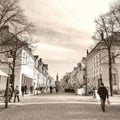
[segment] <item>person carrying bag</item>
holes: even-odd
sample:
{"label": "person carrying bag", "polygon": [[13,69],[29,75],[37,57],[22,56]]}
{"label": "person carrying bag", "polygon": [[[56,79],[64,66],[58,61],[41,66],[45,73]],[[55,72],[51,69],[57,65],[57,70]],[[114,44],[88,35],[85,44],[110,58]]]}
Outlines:
{"label": "person carrying bag", "polygon": [[14,91],[14,103],[16,100],[16,96],[18,100],[18,102],[20,102],[19,95],[19,90],[17,85]]}
{"label": "person carrying bag", "polygon": [[[106,99],[107,97],[107,101],[108,103],[109,99],[108,91],[102,82],[100,87],[101,88],[99,88],[97,93],[99,94],[100,98],[102,111],[105,112],[105,105]],[[110,102],[109,101],[109,103],[110,103]]]}

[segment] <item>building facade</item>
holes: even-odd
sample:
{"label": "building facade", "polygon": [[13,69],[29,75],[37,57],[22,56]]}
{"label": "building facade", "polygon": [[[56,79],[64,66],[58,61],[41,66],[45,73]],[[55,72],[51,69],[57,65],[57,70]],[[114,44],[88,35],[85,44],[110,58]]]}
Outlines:
{"label": "building facade", "polygon": [[[102,49],[103,47],[104,46],[100,43],[98,43],[87,55],[86,60],[86,64],[87,80],[88,84],[97,88],[97,90],[100,86],[100,85],[102,81],[109,90],[109,73],[108,58],[108,54],[107,49]],[[119,56],[117,57],[113,57],[112,62],[112,78],[113,90],[119,90],[120,88],[120,61]],[[120,52],[119,47],[115,47],[114,45],[114,47],[111,51],[111,56],[113,56]]]}
{"label": "building facade", "polygon": [[81,87],[82,87],[84,83],[85,71],[85,67],[82,62],[81,62],[77,64],[77,67],[74,67],[72,72],[68,73],[66,73],[61,81],[61,85],[66,89],[72,89],[76,90]]}
{"label": "building facade", "polygon": [[[6,43],[4,46],[3,44],[1,48],[0,46],[0,53],[1,51],[0,57],[0,69],[4,71],[4,72],[10,76],[12,75],[12,69],[11,71],[10,67],[13,67],[13,61],[10,62],[8,61],[9,57],[16,55],[15,57],[15,61],[14,78],[15,78],[14,83],[14,87],[17,86],[19,86],[19,90],[21,91],[21,87],[23,84],[27,86],[27,92],[29,93],[31,85],[32,86],[34,86],[34,90],[35,89],[41,86],[47,87],[49,82],[48,81],[48,65],[43,63],[41,58],[38,57],[40,56],[34,56],[32,53],[30,48],[22,47],[13,51],[14,50],[10,50],[11,47],[14,47],[12,46],[6,46]],[[0,34],[2,36],[1,38],[3,41],[6,40],[12,36],[13,36],[11,32],[10,34],[8,27],[5,27],[1,33]],[[6,87],[6,78],[2,78],[0,82],[0,89],[5,89]],[[14,42],[19,40],[16,36],[13,41],[13,44],[15,44]],[[1,53],[3,52],[2,51],[7,51],[5,52]]]}

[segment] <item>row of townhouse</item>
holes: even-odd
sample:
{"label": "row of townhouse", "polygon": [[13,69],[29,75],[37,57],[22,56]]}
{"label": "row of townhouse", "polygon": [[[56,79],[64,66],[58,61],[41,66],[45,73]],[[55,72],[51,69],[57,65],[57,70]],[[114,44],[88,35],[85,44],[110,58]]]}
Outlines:
{"label": "row of townhouse", "polygon": [[[73,71],[69,73],[66,73],[61,81],[61,83],[63,86],[72,87],[76,85],[78,89],[80,84],[87,86],[85,87],[88,93],[93,88],[99,89],[100,85],[102,81],[108,89],[109,91],[109,70],[108,57],[108,53],[107,49],[102,49],[106,47],[104,47],[103,43],[98,43],[89,53],[87,49],[87,53],[86,57],[83,57],[80,63],[78,63],[77,67],[74,67]],[[115,93],[120,91],[120,55],[120,49],[119,45],[113,45],[112,49],[111,49],[112,67],[112,78],[113,94],[115,91]],[[118,57],[113,57],[116,56]]]}
{"label": "row of townhouse", "polygon": [[74,89],[76,92],[77,88],[79,88],[83,85],[85,81],[84,82],[85,71],[85,67],[83,63],[81,62],[82,63],[78,63],[76,67],[74,67],[72,72],[66,73],[62,79],[61,80],[61,85],[66,89]]}
{"label": "row of townhouse", "polygon": [[[34,88],[34,89],[42,87],[46,88],[49,87],[51,82],[50,82],[52,77],[48,74],[48,64],[44,64],[41,58],[40,59],[38,55],[33,55],[31,51],[31,49],[22,47],[16,51],[8,51],[0,54],[0,69],[7,74],[11,75],[12,73],[11,69],[8,67],[11,67],[7,64],[2,64],[4,63],[8,63],[8,54],[13,54],[13,52],[15,52],[17,56],[16,58],[15,65],[16,63],[15,70],[15,76],[14,87],[17,86],[19,86],[19,90],[21,91],[21,87],[23,84],[27,86],[27,90],[28,92],[30,91],[30,87],[33,86]],[[6,78],[2,77],[0,80],[0,89],[5,89],[6,87]],[[3,33],[5,37],[8,36],[12,35],[11,34],[8,27],[5,27],[2,32],[2,35]],[[5,45],[1,47],[0,46],[0,51],[4,51],[6,47]],[[19,39],[17,38],[15,37],[15,39]],[[52,79],[53,81],[55,80],[53,79]],[[3,39],[3,36],[2,37]],[[55,82],[54,83],[55,85]]]}

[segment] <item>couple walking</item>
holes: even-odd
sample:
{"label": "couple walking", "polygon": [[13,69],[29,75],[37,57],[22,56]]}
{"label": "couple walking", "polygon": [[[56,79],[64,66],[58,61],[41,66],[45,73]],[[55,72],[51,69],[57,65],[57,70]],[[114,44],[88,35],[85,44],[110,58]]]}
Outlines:
{"label": "couple walking", "polygon": [[[15,103],[17,97],[18,101],[19,102],[20,102],[19,95],[19,89],[17,85],[16,88],[14,90],[14,101]],[[11,84],[9,84],[8,89],[8,101],[11,102],[13,89],[12,88]],[[7,90],[6,88],[5,95],[5,99],[7,96]]]}

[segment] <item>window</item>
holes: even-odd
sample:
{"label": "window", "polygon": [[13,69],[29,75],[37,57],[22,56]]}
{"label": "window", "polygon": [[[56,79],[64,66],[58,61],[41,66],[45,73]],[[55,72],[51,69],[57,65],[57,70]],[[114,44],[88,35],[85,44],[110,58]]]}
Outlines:
{"label": "window", "polygon": [[26,53],[23,53],[23,64],[27,64],[27,57]]}
{"label": "window", "polygon": [[112,81],[113,85],[117,85],[117,74],[116,73],[112,73]]}
{"label": "window", "polygon": [[115,56],[114,52],[111,52],[111,59],[112,57],[111,62],[114,63],[115,63],[115,57],[113,56]]}
{"label": "window", "polygon": [[101,64],[101,52],[99,55],[99,64]]}
{"label": "window", "polygon": [[30,55],[26,55],[26,60],[28,65],[30,63],[29,56]]}
{"label": "window", "polygon": [[98,56],[96,56],[96,66],[100,65],[97,63],[99,63],[98,58]]}
{"label": "window", "polygon": [[98,75],[100,76],[100,79],[102,79],[102,74]]}

